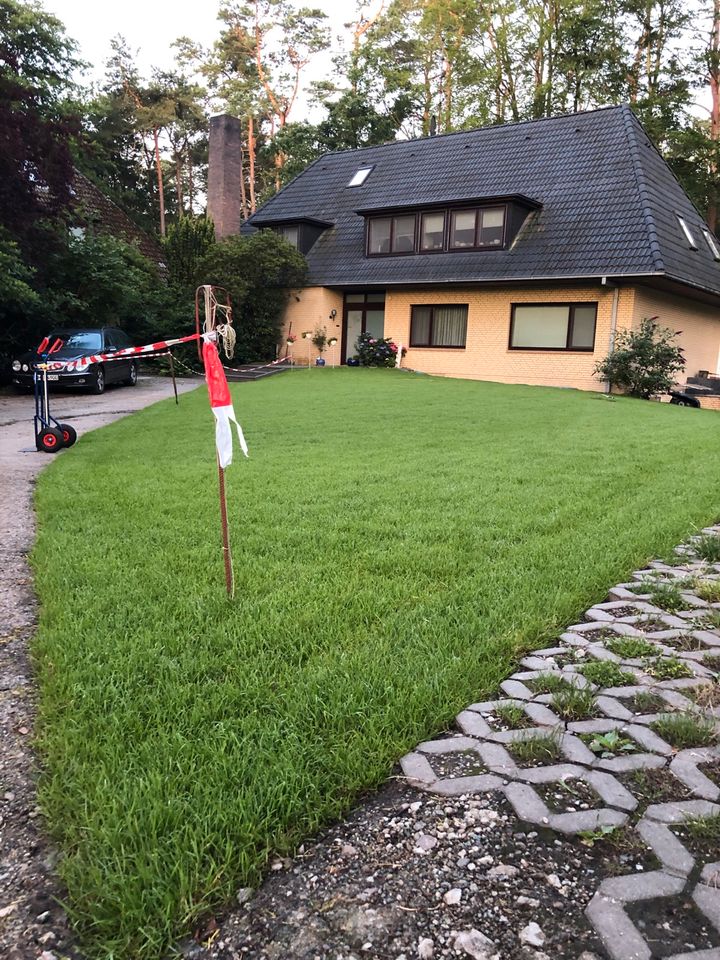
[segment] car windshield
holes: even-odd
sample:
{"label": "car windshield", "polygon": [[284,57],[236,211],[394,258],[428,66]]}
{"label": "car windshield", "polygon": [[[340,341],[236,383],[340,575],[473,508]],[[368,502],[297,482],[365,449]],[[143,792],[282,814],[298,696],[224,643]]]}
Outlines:
{"label": "car windshield", "polygon": [[59,352],[66,354],[71,354],[85,353],[90,354],[102,350],[102,338],[100,332],[88,331],[68,331],[58,330],[51,333],[48,338],[50,348],[57,338],[63,341],[63,346]]}

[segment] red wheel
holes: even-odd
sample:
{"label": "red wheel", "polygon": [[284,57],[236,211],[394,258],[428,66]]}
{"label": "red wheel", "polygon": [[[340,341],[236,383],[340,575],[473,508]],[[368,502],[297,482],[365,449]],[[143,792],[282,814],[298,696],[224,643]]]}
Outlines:
{"label": "red wheel", "polygon": [[75,429],[71,425],[62,423],[63,424],[59,424],[59,429],[62,434],[63,444],[66,448],[71,446],[77,441],[77,434]]}
{"label": "red wheel", "polygon": [[40,431],[38,437],[39,449],[45,452],[52,453],[58,452],[64,446],[63,435],[58,429],[47,428]]}

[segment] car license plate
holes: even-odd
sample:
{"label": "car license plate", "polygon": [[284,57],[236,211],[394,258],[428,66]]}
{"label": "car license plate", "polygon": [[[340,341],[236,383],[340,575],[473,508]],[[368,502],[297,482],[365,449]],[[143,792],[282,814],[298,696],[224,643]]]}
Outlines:
{"label": "car license plate", "polygon": [[51,374],[46,377],[50,381],[58,381],[60,376],[56,374],[54,375]]}

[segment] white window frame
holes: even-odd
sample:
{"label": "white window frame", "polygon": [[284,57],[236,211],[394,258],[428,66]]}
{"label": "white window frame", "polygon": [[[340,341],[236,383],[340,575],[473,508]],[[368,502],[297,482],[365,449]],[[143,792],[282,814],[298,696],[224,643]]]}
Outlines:
{"label": "white window frame", "polygon": [[690,247],[690,249],[697,250],[698,247],[690,228],[684,218],[680,215],[676,213],[677,219]]}
{"label": "white window frame", "polygon": [[704,236],[707,244],[712,254],[715,261],[720,261],[720,250],[716,239],[708,228],[703,227],[702,230]]}

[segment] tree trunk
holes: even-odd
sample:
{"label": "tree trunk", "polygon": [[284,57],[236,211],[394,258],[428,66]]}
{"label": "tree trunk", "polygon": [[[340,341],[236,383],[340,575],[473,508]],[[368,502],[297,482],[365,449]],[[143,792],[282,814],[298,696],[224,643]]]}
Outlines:
{"label": "tree trunk", "polygon": [[252,215],[256,212],[255,173],[256,143],[254,131],[254,121],[251,114],[248,118],[248,149],[249,171],[249,185],[250,211]]}
{"label": "tree trunk", "polygon": [[183,176],[182,169],[182,154],[176,151],[175,156],[176,195],[177,193],[178,216],[181,216],[184,212]]}
{"label": "tree trunk", "polygon": [[159,207],[160,213],[160,234],[164,237],[166,233],[165,216],[164,185],[159,144],[159,131],[157,127],[153,128],[154,151],[156,172],[158,188]]}
{"label": "tree trunk", "polygon": [[717,183],[718,171],[717,154],[720,147],[720,0],[714,0],[713,11],[713,20],[709,52],[709,80],[711,95],[711,106],[710,129],[711,150],[710,171],[712,175],[713,186],[709,198],[707,220],[708,224],[713,231],[717,230],[718,216],[718,198]]}

